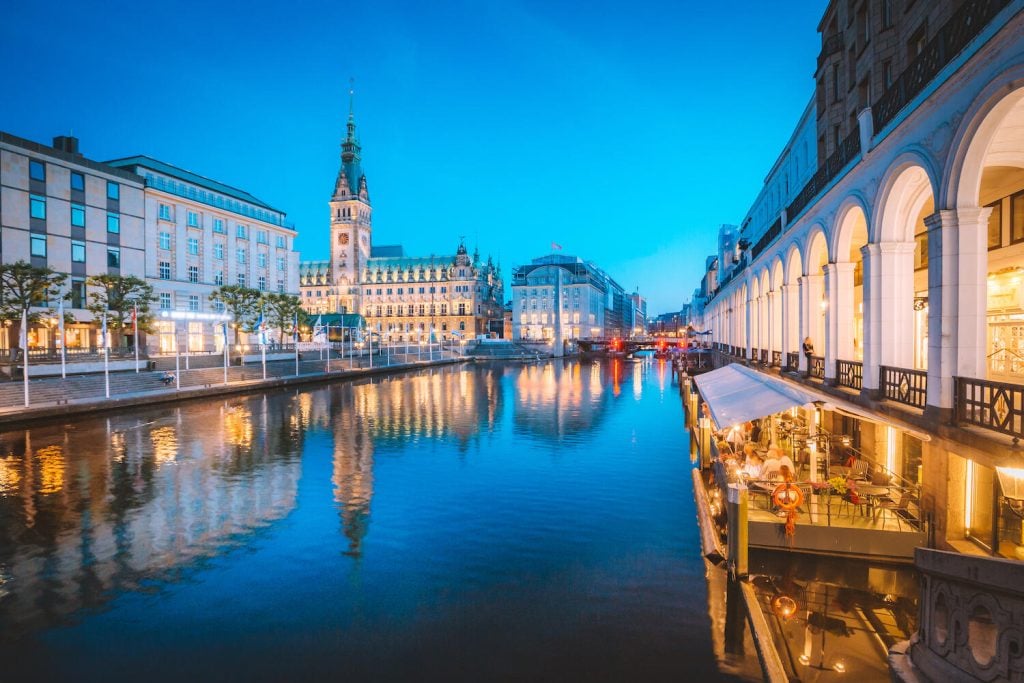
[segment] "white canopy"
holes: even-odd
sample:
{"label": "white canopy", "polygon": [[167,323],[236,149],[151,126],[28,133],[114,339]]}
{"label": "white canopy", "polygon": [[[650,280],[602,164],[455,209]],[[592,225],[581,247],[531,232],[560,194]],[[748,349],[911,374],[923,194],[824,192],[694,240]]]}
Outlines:
{"label": "white canopy", "polygon": [[734,363],[695,377],[695,381],[716,425],[722,428],[760,418],[798,406],[814,403],[818,398],[800,388],[741,365]]}
{"label": "white canopy", "polygon": [[852,403],[809,387],[805,387],[758,371],[739,364],[734,363],[695,377],[695,381],[716,425],[720,428],[742,423],[773,414],[798,406],[817,404],[826,410],[831,410],[876,423],[891,425],[923,441],[930,441],[930,436],[905,423],[873,413]]}

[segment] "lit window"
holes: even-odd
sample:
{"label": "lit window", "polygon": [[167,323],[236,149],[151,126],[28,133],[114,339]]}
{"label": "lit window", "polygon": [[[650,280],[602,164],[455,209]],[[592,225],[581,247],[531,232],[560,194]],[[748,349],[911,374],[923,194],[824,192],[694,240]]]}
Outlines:
{"label": "lit window", "polygon": [[70,186],[72,190],[79,191],[84,191],[85,187],[84,174],[77,172],[71,172],[70,177]]}
{"label": "lit window", "polygon": [[85,227],[85,209],[83,205],[72,203],[70,215],[71,219],[71,225],[77,227]]}
{"label": "lit window", "polygon": [[30,197],[30,214],[31,218],[42,219],[46,219],[46,199],[44,196],[32,194]]}
{"label": "lit window", "polygon": [[31,256],[38,257],[46,257],[47,253],[47,249],[46,236],[44,235],[32,234],[30,240],[31,244],[30,249]]}
{"label": "lit window", "polygon": [[120,230],[120,221],[119,214],[107,214],[107,232],[114,234],[119,234]]}

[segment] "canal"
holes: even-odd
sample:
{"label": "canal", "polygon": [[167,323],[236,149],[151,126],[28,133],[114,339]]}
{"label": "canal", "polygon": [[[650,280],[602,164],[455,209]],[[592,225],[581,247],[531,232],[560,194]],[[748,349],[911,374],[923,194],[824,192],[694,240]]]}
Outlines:
{"label": "canal", "polygon": [[391,377],[165,406],[0,434],[0,680],[294,680],[320,676],[349,681],[606,681],[715,680],[758,671],[751,657],[723,660],[709,615],[708,566],[701,556],[691,485],[689,445],[678,391],[664,362],[631,361],[451,366]]}

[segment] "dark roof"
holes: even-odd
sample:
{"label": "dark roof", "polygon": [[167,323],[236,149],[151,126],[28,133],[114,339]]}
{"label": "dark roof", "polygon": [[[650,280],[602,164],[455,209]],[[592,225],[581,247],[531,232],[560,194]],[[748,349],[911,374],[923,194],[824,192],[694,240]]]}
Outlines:
{"label": "dark roof", "polygon": [[29,152],[52,157],[74,164],[140,184],[144,184],[144,179],[131,171],[109,165],[105,163],[91,160],[86,158],[80,154],[73,154],[52,147],[48,145],[29,140],[4,132],[0,131],[0,142],[20,147]]}
{"label": "dark roof", "polygon": [[365,320],[361,314],[349,313],[342,314],[340,313],[326,313],[314,315],[307,314],[313,324],[316,322],[317,318],[321,319],[322,325],[339,326],[350,328],[357,327],[365,327]]}
{"label": "dark roof", "polygon": [[137,155],[104,162],[110,166],[133,169],[137,173],[139,167],[150,169],[159,173],[192,183],[268,210],[283,214],[286,212],[271,206],[247,192],[201,175],[158,160],[144,155]]}

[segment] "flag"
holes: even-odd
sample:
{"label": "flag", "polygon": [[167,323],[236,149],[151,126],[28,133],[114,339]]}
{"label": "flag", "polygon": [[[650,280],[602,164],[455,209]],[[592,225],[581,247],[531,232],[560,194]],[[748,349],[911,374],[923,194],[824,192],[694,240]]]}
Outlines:
{"label": "flag", "polygon": [[299,339],[299,330],[297,312],[293,316],[293,341],[298,343]]}
{"label": "flag", "polygon": [[322,323],[322,316],[318,315],[313,328],[313,338],[315,342],[322,343],[325,341],[324,336],[324,331]]}
{"label": "flag", "polygon": [[222,324],[223,332],[223,345],[226,349],[228,346],[228,322],[224,321]]}
{"label": "flag", "polygon": [[28,350],[28,326],[27,309],[23,309],[22,321],[19,339],[19,345],[22,349],[22,353],[27,356]]}
{"label": "flag", "polygon": [[551,249],[554,250],[562,250],[562,246],[556,242],[552,241],[551,244]]}

